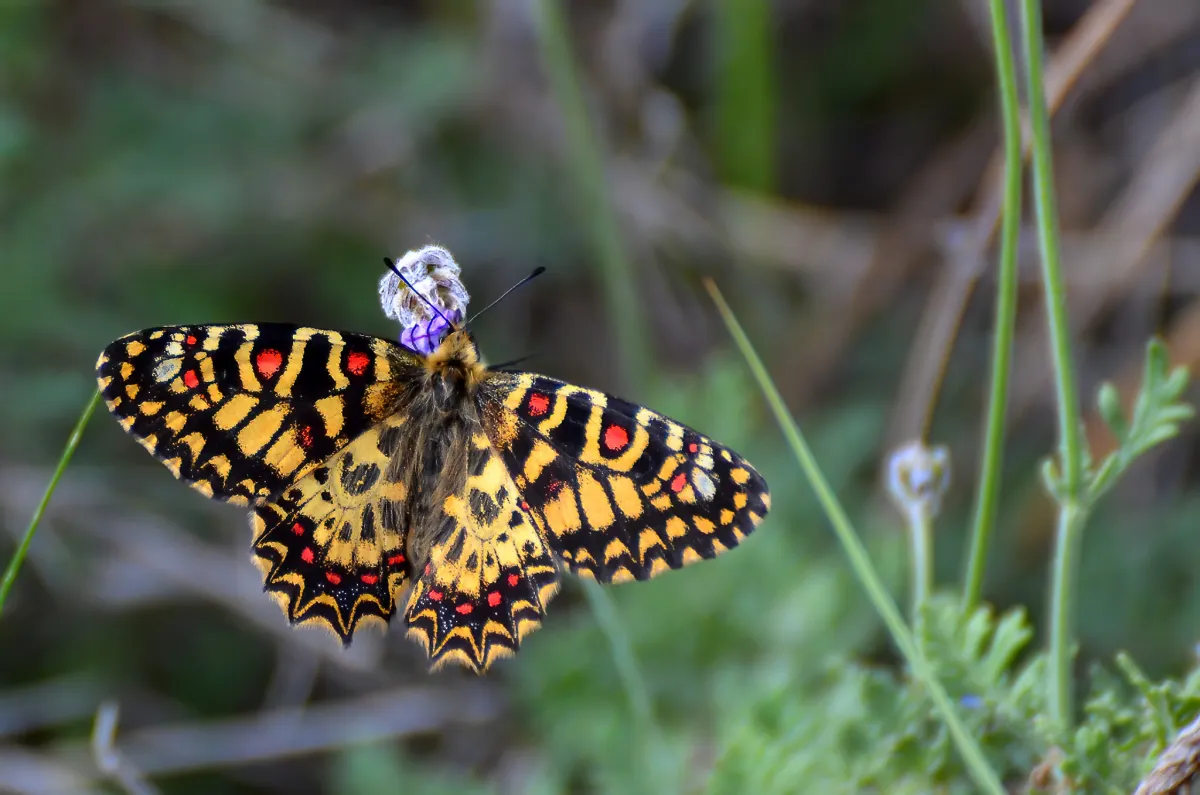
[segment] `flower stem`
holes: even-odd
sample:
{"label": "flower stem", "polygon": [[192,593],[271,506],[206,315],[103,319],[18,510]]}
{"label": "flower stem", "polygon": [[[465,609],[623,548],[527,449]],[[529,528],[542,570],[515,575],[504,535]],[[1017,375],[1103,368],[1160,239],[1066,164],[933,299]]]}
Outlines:
{"label": "flower stem", "polygon": [[910,545],[910,562],[912,578],[911,587],[911,619],[915,635],[919,638],[923,636],[923,620],[924,608],[932,591],[933,581],[933,522],[928,510],[921,507],[915,507],[909,511],[908,526]]}
{"label": "flower stem", "polygon": [[1060,442],[1058,474],[1055,490],[1059,511],[1051,606],[1051,662],[1048,673],[1047,693],[1057,728],[1062,733],[1069,731],[1073,720],[1070,677],[1071,623],[1075,593],[1074,580],[1082,527],[1085,520],[1083,454],[1081,443],[1079,406],[1070,348],[1070,330],[1068,322],[1059,241],[1049,122],[1044,90],[1042,18],[1039,0],[1020,0],[1023,49],[1026,60],[1027,91],[1032,142],[1033,194],[1055,380]]}
{"label": "flower stem", "polygon": [[1080,411],[1070,347],[1070,329],[1067,317],[1054,185],[1050,130],[1043,85],[1043,43],[1039,0],[1021,0],[1021,14],[1024,48],[1027,65],[1027,88],[1032,139],[1032,163],[1034,204],[1053,360],[1060,436],[1060,458],[1063,492],[1068,499],[1077,500],[1082,493],[1083,460],[1080,435]]}
{"label": "flower stem", "polygon": [[1083,509],[1064,505],[1059,512],[1050,601],[1050,668],[1048,672],[1047,699],[1053,717],[1060,731],[1065,733],[1070,728],[1073,714],[1072,699],[1073,606],[1072,602],[1077,582],[1083,527],[1087,516]]}
{"label": "flower stem", "polygon": [[76,424],[68,440],[55,471],[36,509],[29,525],[8,566],[0,583],[0,612],[1,612],[19,571],[27,555],[30,544],[60,479],[71,459],[83,433],[91,417],[101,398],[101,393],[97,389]]}
{"label": "flower stem", "polygon": [[968,569],[962,600],[964,615],[977,604],[981,596],[990,539],[997,517],[1001,478],[1005,416],[1017,304],[1018,277],[1016,256],[1020,222],[1023,160],[1017,76],[1005,0],[989,0],[1004,142],[1005,166],[1002,227],[1001,232],[993,342],[991,384]]}
{"label": "flower stem", "polygon": [[980,746],[961,720],[953,702],[927,662],[846,514],[823,475],[812,453],[760,359],[721,294],[711,280],[706,280],[706,285],[725,322],[758,382],[796,458],[804,471],[844,549],[854,571],[908,664],[913,676],[925,688],[944,722],[971,776],[982,791],[996,795],[1005,795],[1006,791],[994,769],[990,765]]}

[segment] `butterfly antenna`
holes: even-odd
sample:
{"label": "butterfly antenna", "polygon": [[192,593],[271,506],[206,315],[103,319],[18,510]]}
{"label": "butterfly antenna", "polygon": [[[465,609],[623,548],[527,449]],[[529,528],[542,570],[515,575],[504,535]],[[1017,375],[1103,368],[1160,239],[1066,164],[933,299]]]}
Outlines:
{"label": "butterfly antenna", "polygon": [[396,266],[396,262],[393,258],[383,257],[384,261],[390,270],[395,273],[398,277],[408,288],[431,308],[433,312],[441,318],[451,328],[455,328],[454,324],[440,311],[436,305],[414,287],[404,275],[399,270]]}
{"label": "butterfly antenna", "polygon": [[526,361],[534,357],[534,354],[529,354],[503,362],[493,366],[489,366],[489,370],[503,370],[509,368]]}
{"label": "butterfly antenna", "polygon": [[484,308],[470,318],[466,323],[468,325],[473,322],[487,311],[496,305],[516,289],[524,285],[546,271],[545,267],[539,265],[531,274],[510,287],[503,293]]}

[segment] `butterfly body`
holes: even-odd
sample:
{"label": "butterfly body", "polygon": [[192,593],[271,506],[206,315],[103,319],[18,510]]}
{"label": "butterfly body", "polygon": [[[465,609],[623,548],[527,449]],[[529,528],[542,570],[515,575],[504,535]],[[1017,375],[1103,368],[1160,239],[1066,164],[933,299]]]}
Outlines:
{"label": "butterfly body", "polygon": [[766,483],[743,458],[695,431],[633,403],[535,374],[488,370],[468,330],[455,328],[428,357],[381,338],[281,324],[167,327],[140,331],[111,343],[98,361],[98,379],[108,406],[124,428],[178,477],[207,496],[251,507],[255,554],[266,588],[293,622],[319,622],[348,643],[360,622],[388,619],[401,608],[408,629],[437,665],[452,660],[478,671],[517,650],[523,637],[539,625],[559,584],[560,564],[604,582],[644,579],[735,547],[770,508]]}

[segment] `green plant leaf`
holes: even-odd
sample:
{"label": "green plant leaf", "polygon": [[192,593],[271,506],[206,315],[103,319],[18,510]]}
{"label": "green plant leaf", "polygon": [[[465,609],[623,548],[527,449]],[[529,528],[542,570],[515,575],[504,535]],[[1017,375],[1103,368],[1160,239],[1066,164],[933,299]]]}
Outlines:
{"label": "green plant leaf", "polygon": [[1180,401],[1190,379],[1185,367],[1170,369],[1166,348],[1160,340],[1152,338],[1147,345],[1142,385],[1134,402],[1132,420],[1127,420],[1121,410],[1116,390],[1110,382],[1103,384],[1098,393],[1098,402],[1102,416],[1118,440],[1118,448],[1108,456],[1095,471],[1088,467],[1087,503],[1089,507],[1102,497],[1142,454],[1177,435],[1182,423],[1192,418],[1195,409]]}
{"label": "green plant leaf", "polygon": [[1119,393],[1114,385],[1105,381],[1099,389],[1097,402],[1099,411],[1106,424],[1119,442],[1124,442],[1128,432],[1128,422],[1121,405]]}

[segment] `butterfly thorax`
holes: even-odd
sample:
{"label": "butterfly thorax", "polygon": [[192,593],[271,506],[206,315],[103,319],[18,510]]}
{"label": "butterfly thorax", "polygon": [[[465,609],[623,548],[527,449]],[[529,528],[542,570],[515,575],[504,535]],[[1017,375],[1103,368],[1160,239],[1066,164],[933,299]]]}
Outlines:
{"label": "butterfly thorax", "polygon": [[447,413],[456,411],[472,397],[475,390],[486,376],[487,369],[480,359],[477,346],[469,332],[464,329],[452,331],[433,353],[425,359],[426,378],[431,396],[438,408]]}
{"label": "butterfly thorax", "polygon": [[453,529],[443,508],[447,498],[461,491],[467,479],[471,440],[481,436],[482,428],[474,400],[475,392],[488,373],[480,359],[477,347],[468,330],[455,330],[424,361],[424,372],[420,384],[410,389],[408,405],[402,410],[408,419],[400,428],[403,434],[393,453],[389,475],[405,485],[408,496],[405,519],[409,557],[417,567],[427,558],[428,549]]}

